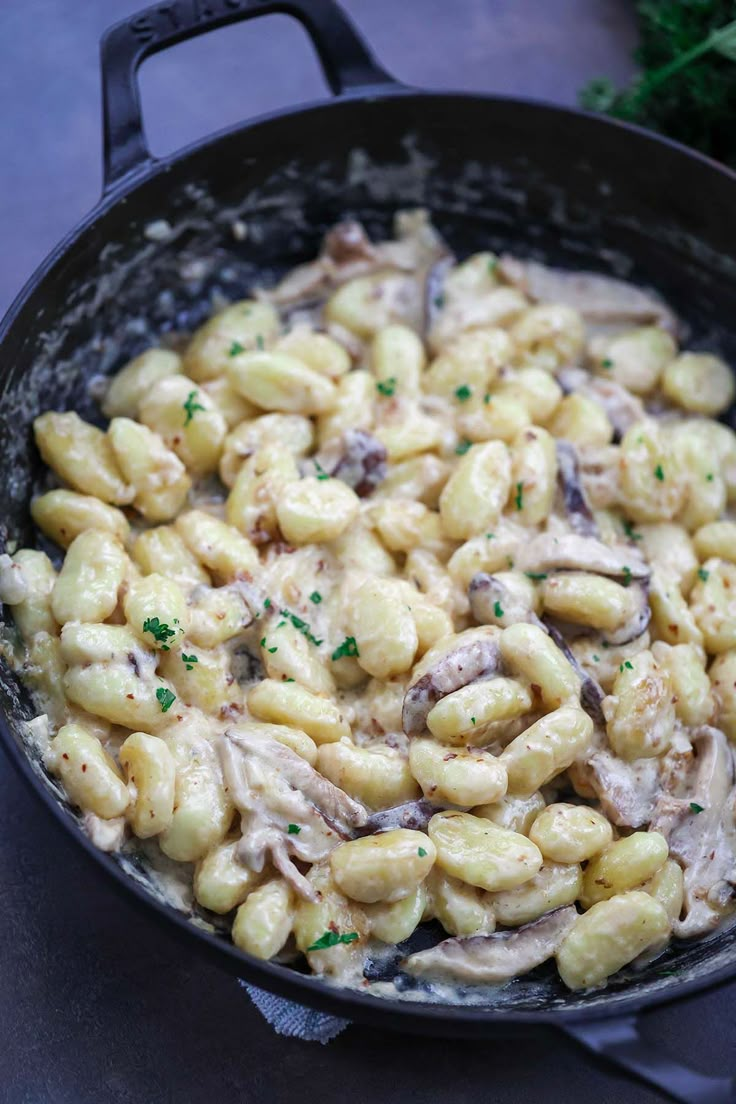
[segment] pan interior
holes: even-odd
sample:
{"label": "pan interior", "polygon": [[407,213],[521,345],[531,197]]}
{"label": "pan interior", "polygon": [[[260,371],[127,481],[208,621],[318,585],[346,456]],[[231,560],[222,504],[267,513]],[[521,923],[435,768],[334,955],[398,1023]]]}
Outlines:
{"label": "pan interior", "polygon": [[[736,234],[731,216],[736,182],[712,166],[637,134],[556,109],[470,98],[411,95],[376,101],[345,102],[276,118],[221,137],[168,164],[128,195],[103,205],[71,239],[11,311],[0,334],[0,424],[5,476],[0,485],[0,549],[37,541],[28,517],[28,498],[45,480],[29,432],[33,417],[46,409],[73,409],[94,422],[101,420],[89,384],[170,332],[192,330],[220,301],[238,298],[316,253],[324,230],[343,216],[358,217],[373,236],[388,236],[395,211],[422,205],[459,257],[482,249],[505,250],[569,268],[609,272],[659,290],[689,326],[688,346],[717,351],[736,364],[736,330],[727,327],[736,314]],[[684,981],[697,981],[736,964],[736,943],[725,929],[705,941],[674,946],[652,963],[618,976],[605,991],[571,995],[551,967],[543,967],[497,991],[474,995],[481,1007],[516,1011],[614,1009],[628,1000],[666,996]],[[0,665],[0,699],[12,738],[24,747],[40,780],[72,820],[77,817],[43,769],[25,722],[34,716],[33,703],[5,666]],[[161,886],[135,858],[123,855],[115,860],[160,900]],[[227,940],[208,917],[190,912],[192,921]]]}

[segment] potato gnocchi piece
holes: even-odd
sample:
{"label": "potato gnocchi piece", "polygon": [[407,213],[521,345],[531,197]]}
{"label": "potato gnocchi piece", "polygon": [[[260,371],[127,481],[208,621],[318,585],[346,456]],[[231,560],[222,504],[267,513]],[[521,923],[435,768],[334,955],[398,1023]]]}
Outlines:
{"label": "potato gnocchi piece", "polygon": [[111,437],[105,435],[100,429],[85,422],[74,412],[50,413],[37,417],[34,422],[34,433],[37,446],[44,462],[75,490],[114,505],[124,505],[133,501],[136,493],[129,475],[120,466]]}
{"label": "potato gnocchi piece", "polygon": [[464,748],[450,749],[430,739],[419,738],[410,742],[409,763],[411,771],[427,798],[438,803],[448,803],[469,808],[475,805],[497,801],[504,796],[507,786],[506,771],[498,759],[489,753],[478,749]]}
{"label": "potato gnocchi piece", "polygon": [[83,495],[73,491],[58,489],[39,496],[31,501],[31,515],[35,523],[44,534],[66,550],[80,534],[88,530],[107,531],[123,545],[127,543],[130,533],[130,526],[123,512],[91,495]]}
{"label": "potato gnocchi piece", "polygon": [[318,770],[328,779],[351,796],[372,809],[387,809],[418,798],[421,792],[420,788],[412,775],[408,761],[396,749],[383,745],[359,747],[344,738],[338,742],[320,745],[318,756]]}
{"label": "potato gnocchi piece", "polygon": [[658,944],[669,936],[670,924],[664,907],[648,893],[638,890],[618,894],[607,900],[598,902],[578,918],[558,949],[556,957],[558,969],[563,982],[572,990],[595,988],[650,947]]}
{"label": "potato gnocchi piece", "polygon": [[226,420],[209,394],[185,376],[173,375],[158,381],[143,395],[139,404],[140,421],[160,436],[166,446],[176,454],[191,474],[202,477],[216,470],[227,432]]}
{"label": "potato gnocchi piece", "polygon": [[227,374],[230,364],[244,353],[263,344],[276,334],[278,327],[278,314],[270,304],[253,300],[243,300],[234,303],[215,314],[196,330],[184,353],[182,367],[185,374],[197,382],[202,383]]}
{"label": "potato gnocchi piece", "polygon": [[182,508],[191,488],[191,480],[179,458],[164,444],[160,437],[145,426],[127,418],[117,417],[111,421],[108,431],[108,437],[116,460],[126,480],[133,487],[132,503],[146,520],[153,522],[168,521],[175,517]]}
{"label": "potato gnocchi piece", "polygon": [[487,891],[512,889],[530,880],[542,866],[542,856],[537,847],[524,836],[500,827],[493,822],[461,812],[443,812],[435,814],[429,824],[429,837],[436,846],[438,866],[448,874]]}

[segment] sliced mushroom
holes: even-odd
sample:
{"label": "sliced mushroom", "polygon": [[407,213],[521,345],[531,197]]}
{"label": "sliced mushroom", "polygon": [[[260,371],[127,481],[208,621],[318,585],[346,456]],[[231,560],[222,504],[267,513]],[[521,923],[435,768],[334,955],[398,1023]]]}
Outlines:
{"label": "sliced mushroom", "polygon": [[543,533],[533,538],[519,550],[516,556],[516,569],[538,573],[560,570],[576,570],[633,580],[648,579],[650,572],[639,551],[626,544],[614,549],[594,537],[575,534],[564,534],[557,536],[551,533]]}
{"label": "sliced mushroom", "polygon": [[[313,769],[307,762],[285,745],[262,734],[255,726],[241,725],[227,730],[218,745],[226,786],[241,815],[242,836],[237,849],[238,859],[255,872],[261,871],[268,858],[299,895],[309,900],[315,900],[315,889],[294,864],[293,859],[313,863],[325,857],[341,839],[350,837],[355,829],[366,823],[367,813],[363,807]],[[289,834],[289,824],[297,824],[299,833]]]}
{"label": "sliced mushroom", "polygon": [[651,819],[660,790],[660,763],[658,759],[640,759],[629,763],[619,759],[608,749],[599,749],[583,764],[576,764],[576,770],[598,799],[605,814],[613,824],[623,827],[638,828],[648,824]]}
{"label": "sliced mushroom", "polygon": [[619,440],[633,424],[637,424],[646,417],[646,412],[641,400],[615,381],[591,376],[583,369],[575,368],[563,368],[557,377],[558,382],[566,393],[576,392],[597,402],[604,410],[614,430],[614,439]]}
{"label": "sliced mushroom", "polygon": [[479,572],[471,580],[468,592],[471,610],[474,618],[480,624],[494,624],[498,617],[494,609],[500,605],[510,623],[525,622],[539,623],[536,614],[519,593],[515,593],[500,580],[491,574]]}
{"label": "sliced mushroom", "polygon": [[364,262],[376,263],[377,259],[376,249],[368,237],[362,224],[356,220],[345,220],[334,225],[325,236],[321,255],[331,261],[337,266],[341,266]]}
{"label": "sliced mushroom", "polygon": [[371,494],[387,476],[387,451],[383,444],[372,435],[364,430],[358,429],[349,429],[343,436],[341,442],[343,453],[332,472],[333,476],[340,479],[351,487],[359,497],[365,497]]}
{"label": "sliced mushroom", "polygon": [[371,835],[380,832],[398,828],[403,828],[421,831],[426,830],[428,824],[433,815],[445,807],[436,805],[424,799],[420,799],[389,808],[372,814],[363,826],[356,829],[355,836]]}
{"label": "sliced mushroom", "polygon": [[491,934],[447,939],[430,949],[409,956],[403,963],[403,969],[411,975],[474,984],[491,984],[504,982],[526,973],[555,955],[557,949],[577,918],[576,908],[571,905],[550,912],[532,922],[517,929],[496,932]]}
{"label": "sliced mushroom", "polygon": [[576,309],[589,323],[613,323],[629,325],[655,323],[674,334],[678,332],[678,323],[676,317],[666,304],[655,294],[618,279],[597,273],[569,271],[551,268],[533,261],[523,261],[505,255],[500,261],[498,271],[501,276],[536,301],[561,303]]}
{"label": "sliced mushroom", "polygon": [[577,451],[574,445],[564,440],[558,440],[556,444],[558,467],[558,481],[562,494],[565,512],[571,527],[578,535],[586,537],[598,537],[598,529],[581,480]]}
{"label": "sliced mushroom", "polygon": [[562,634],[556,626],[548,620],[542,619],[540,623],[566,658],[575,671],[581,681],[581,689],[580,698],[582,707],[598,727],[605,728],[605,720],[602,709],[602,704],[605,694],[597,680],[584,669],[570,648]]}
{"label": "sliced mushroom", "polygon": [[703,725],[694,736],[693,744],[697,755],[683,784],[676,774],[668,780],[668,790],[662,794],[655,807],[650,828],[661,832],[668,840],[671,857],[678,861],[684,870],[684,916],[674,924],[674,934],[681,939],[700,936],[716,928],[722,919],[725,908],[736,894],[736,827],[734,823],[734,763],[732,751],[724,734],[718,729]]}
{"label": "sliced mushroom", "polygon": [[405,694],[402,712],[402,724],[404,732],[409,736],[419,735],[426,727],[426,719],[431,709],[440,699],[466,685],[482,678],[490,678],[500,670],[500,655],[498,645],[498,629],[490,627],[465,631],[438,647],[431,648],[415,670],[414,677]]}

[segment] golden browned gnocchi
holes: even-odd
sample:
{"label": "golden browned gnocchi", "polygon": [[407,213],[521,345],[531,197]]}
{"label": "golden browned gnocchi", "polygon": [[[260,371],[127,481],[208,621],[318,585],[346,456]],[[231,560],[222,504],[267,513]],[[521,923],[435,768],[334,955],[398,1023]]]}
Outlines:
{"label": "golden browned gnocchi", "polygon": [[[382,946],[405,943],[430,919],[450,937],[397,966],[406,985],[498,984],[553,958],[568,989],[594,988],[638,957],[658,955],[671,939],[707,934],[729,913],[736,707],[736,433],[715,421],[736,394],[731,367],[716,353],[678,349],[675,329],[617,307],[605,328],[593,325],[616,281],[588,282],[483,250],[457,263],[421,211],[398,216],[396,241],[371,243],[359,223],[341,223],[328,234],[319,260],[219,310],[173,349],[153,346],[122,365],[109,382],[94,425],[73,412],[48,411],[34,421],[35,444],[52,475],[29,505],[46,551],[25,547],[0,556],[0,599],[10,610],[16,634],[9,649],[49,725],[44,764],[99,846],[158,851],[189,880],[200,922],[220,917],[240,951],[260,959],[304,957],[314,974],[372,991],[366,965]],[[662,303],[647,318],[668,318]]]}

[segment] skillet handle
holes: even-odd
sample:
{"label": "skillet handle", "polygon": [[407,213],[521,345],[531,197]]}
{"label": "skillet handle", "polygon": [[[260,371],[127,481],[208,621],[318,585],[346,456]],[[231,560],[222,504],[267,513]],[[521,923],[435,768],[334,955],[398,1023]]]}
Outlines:
{"label": "skillet handle", "polygon": [[346,90],[398,84],[378,63],[336,0],[172,0],[146,9],[108,29],[101,40],[101,68],[103,104],[104,165],[104,193],[127,175],[153,160],[145,139],[136,71],[143,60],[154,53],[217,28],[263,15],[278,13],[290,15],[302,24],[311,38],[330,88],[336,96]]}
{"label": "skillet handle", "polygon": [[734,1079],[703,1075],[681,1064],[655,1048],[641,1036],[638,1018],[632,1016],[612,1019],[564,1024],[563,1030],[584,1047],[630,1073],[640,1080],[659,1089],[669,1099],[685,1104],[734,1104]]}

